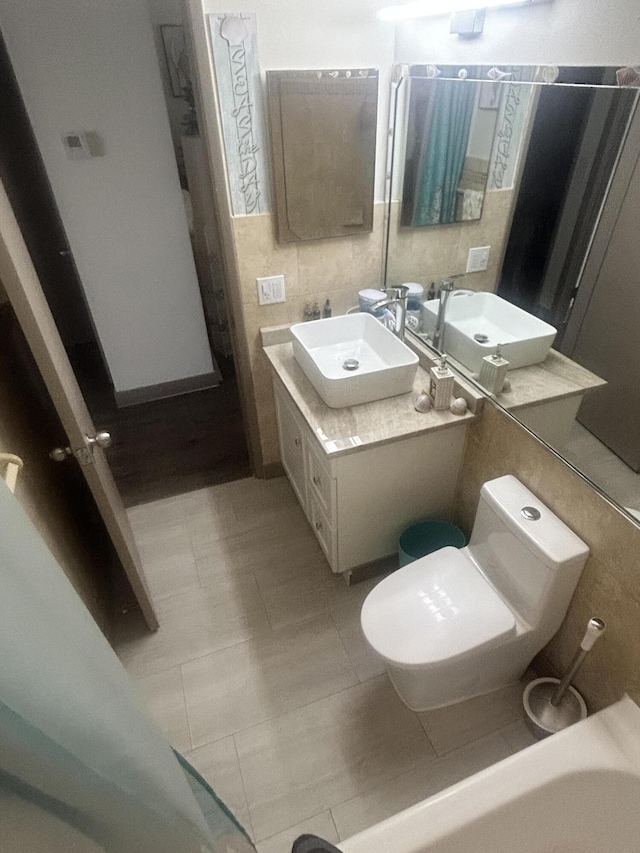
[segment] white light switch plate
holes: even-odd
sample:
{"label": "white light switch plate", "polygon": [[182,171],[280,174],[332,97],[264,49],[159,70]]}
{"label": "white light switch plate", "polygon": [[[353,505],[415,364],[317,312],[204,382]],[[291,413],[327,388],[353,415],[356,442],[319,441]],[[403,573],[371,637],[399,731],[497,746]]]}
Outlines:
{"label": "white light switch plate", "polygon": [[482,247],[476,247],[469,249],[466,271],[468,273],[484,271],[488,268],[488,264],[490,251],[491,246],[486,246]]}
{"label": "white light switch plate", "polygon": [[257,283],[259,304],[264,305],[285,302],[285,280],[283,275],[258,278],[256,279]]}

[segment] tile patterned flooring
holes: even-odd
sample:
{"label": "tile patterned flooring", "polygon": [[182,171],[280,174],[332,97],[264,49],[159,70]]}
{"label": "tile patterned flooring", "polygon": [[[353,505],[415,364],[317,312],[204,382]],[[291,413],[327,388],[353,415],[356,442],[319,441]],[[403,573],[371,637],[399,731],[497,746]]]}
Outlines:
{"label": "tile patterned flooring", "polygon": [[631,468],[602,442],[576,420],[573,424],[570,435],[565,445],[559,450],[563,455],[616,501],[635,513],[640,513],[640,475]]}
{"label": "tile patterned flooring", "polygon": [[162,626],[155,635],[146,634],[138,613],[125,614],[116,629],[115,648],[131,676],[139,683],[151,713],[170,742],[194,764],[250,832],[260,853],[289,853],[292,840],[303,832],[313,832],[336,843],[527,746],[532,742],[521,716],[520,685],[446,709],[416,715],[399,700],[379,661],[368,649],[360,632],[359,613],[363,600],[379,578],[348,587],[332,574],[286,480],[261,481],[249,478],[136,507],[128,511]]}

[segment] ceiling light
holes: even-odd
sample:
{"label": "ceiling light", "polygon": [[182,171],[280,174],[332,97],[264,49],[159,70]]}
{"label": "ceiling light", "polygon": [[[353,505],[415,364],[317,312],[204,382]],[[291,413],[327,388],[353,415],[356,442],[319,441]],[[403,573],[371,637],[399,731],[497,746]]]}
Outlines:
{"label": "ceiling light", "polygon": [[421,17],[444,15],[455,12],[497,7],[531,5],[542,0],[414,0],[410,2],[397,5],[385,6],[379,10],[378,15],[379,20],[400,20]]}

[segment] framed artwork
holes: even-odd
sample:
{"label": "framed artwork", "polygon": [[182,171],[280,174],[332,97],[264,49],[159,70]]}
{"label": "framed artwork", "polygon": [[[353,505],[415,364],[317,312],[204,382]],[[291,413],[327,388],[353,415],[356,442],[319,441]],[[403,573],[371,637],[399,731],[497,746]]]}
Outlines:
{"label": "framed artwork", "polygon": [[183,97],[184,88],[188,86],[188,80],[183,70],[187,59],[183,26],[174,24],[161,24],[159,27],[171,95],[176,98]]}

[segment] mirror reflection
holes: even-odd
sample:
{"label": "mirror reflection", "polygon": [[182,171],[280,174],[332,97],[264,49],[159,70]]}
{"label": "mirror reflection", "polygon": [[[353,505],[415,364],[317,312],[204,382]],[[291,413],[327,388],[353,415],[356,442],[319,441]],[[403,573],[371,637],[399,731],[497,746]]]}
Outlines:
{"label": "mirror reflection", "polygon": [[530,81],[404,78],[396,90],[395,157],[389,212],[386,286],[410,284],[424,288],[423,306],[408,317],[409,328],[448,357],[451,362],[563,455],[631,514],[640,517],[640,361],[634,343],[640,323],[640,300],[637,295],[640,243],[637,239],[637,211],[640,207],[640,116],[634,114],[638,89],[583,85],[539,85],[531,73]]}
{"label": "mirror reflection", "polygon": [[480,219],[488,177],[490,157],[494,141],[498,112],[504,87],[490,81],[462,86],[455,80],[432,80],[424,78],[412,80],[408,119],[401,224],[410,228]]}

